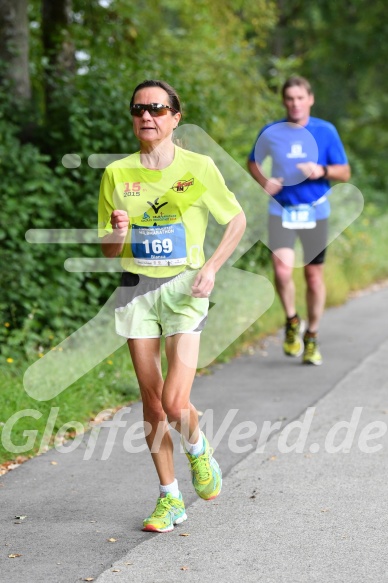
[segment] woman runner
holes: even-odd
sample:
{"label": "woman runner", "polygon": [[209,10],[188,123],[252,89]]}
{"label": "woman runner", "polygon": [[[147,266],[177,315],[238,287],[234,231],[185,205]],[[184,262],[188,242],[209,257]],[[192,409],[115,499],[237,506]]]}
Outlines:
{"label": "woman runner", "polygon": [[[189,398],[196,370],[200,335],[206,320],[210,295],[214,286],[216,273],[233,252],[245,230],[245,216],[233,193],[228,190],[222,177],[211,158],[180,148],[173,143],[172,135],[181,118],[181,105],[176,91],[164,81],[146,80],[135,88],[130,103],[134,133],[140,144],[139,151],[106,167],[101,183],[99,205],[99,229],[104,256],[112,258],[120,255],[123,270],[116,311],[116,332],[128,339],[128,345],[141,391],[146,438],[160,483],[156,508],[143,524],[144,531],[168,532],[187,518],[184,504],[174,472],[173,447],[169,425],[178,431],[191,468],[193,487],[202,499],[211,500],[220,494],[222,482],[221,471],[205,436],[199,429],[197,411]],[[205,260],[203,247],[209,211],[220,224],[227,225],[220,243],[211,257]],[[167,361],[167,372],[164,380],[161,369],[161,339],[164,335]]]}

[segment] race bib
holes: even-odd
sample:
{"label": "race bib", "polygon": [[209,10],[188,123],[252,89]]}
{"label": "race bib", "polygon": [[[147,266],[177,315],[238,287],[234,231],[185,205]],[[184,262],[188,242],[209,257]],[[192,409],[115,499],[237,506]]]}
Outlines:
{"label": "race bib", "polygon": [[172,225],[145,227],[136,225],[132,225],[131,234],[131,245],[133,257],[136,264],[146,266],[170,266],[186,264],[186,237],[184,227],[182,223]]}
{"label": "race bib", "polygon": [[301,205],[289,206],[283,208],[282,215],[282,227],[290,229],[313,229],[316,225],[316,212],[315,207],[307,204],[299,204]]}

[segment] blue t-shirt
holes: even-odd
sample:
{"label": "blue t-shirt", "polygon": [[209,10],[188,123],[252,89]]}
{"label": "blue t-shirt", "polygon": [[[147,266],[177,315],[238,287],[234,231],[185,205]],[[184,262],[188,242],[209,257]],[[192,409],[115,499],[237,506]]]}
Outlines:
{"label": "blue t-shirt", "polygon": [[272,177],[284,179],[282,190],[276,195],[270,198],[269,211],[271,215],[281,215],[282,207],[300,204],[314,204],[316,211],[316,219],[326,219],[330,213],[330,207],[329,202],[325,195],[330,188],[329,180],[323,178],[312,180],[306,179],[296,165],[302,162],[314,162],[321,165],[342,164],[348,164],[344,148],[336,129],[331,123],[311,116],[306,126],[289,123],[284,119],[266,125],[260,132],[248,159],[261,165],[268,155],[272,160]]}

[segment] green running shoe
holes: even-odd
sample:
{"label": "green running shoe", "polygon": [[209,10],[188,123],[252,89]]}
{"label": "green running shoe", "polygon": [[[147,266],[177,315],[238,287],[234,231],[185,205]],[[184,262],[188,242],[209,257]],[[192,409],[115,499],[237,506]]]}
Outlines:
{"label": "green running shoe", "polygon": [[297,317],[285,324],[285,339],[283,344],[283,348],[285,355],[293,357],[297,357],[301,355],[303,351],[303,342],[301,336],[301,321],[299,317]]}
{"label": "green running shoe", "polygon": [[321,365],[322,363],[322,357],[318,347],[317,341],[317,337],[310,337],[305,335],[304,340],[304,350],[302,363],[306,364]]}
{"label": "green running shoe", "polygon": [[169,493],[164,497],[159,497],[154,512],[147,518],[143,522],[143,531],[161,532],[171,532],[174,528],[174,524],[179,524],[187,519],[185,508],[181,493],[179,493],[179,498],[175,498]]}
{"label": "green running shoe", "polygon": [[192,477],[192,482],[198,496],[205,500],[211,500],[218,496],[221,490],[222,484],[222,472],[217,462],[213,457],[213,450],[209,445],[208,441],[203,433],[202,434],[204,445],[204,453],[197,455],[191,455],[185,448],[183,438],[182,441],[184,450],[189,461]]}

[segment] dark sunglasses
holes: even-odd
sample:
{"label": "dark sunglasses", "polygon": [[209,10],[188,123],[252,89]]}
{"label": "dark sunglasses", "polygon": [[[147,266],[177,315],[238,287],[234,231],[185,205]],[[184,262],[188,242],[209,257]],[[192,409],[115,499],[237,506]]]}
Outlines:
{"label": "dark sunglasses", "polygon": [[145,111],[148,111],[152,117],[157,117],[167,115],[168,111],[172,111],[174,114],[179,112],[170,106],[158,103],[152,103],[148,104],[134,104],[130,109],[131,116],[142,117]]}

